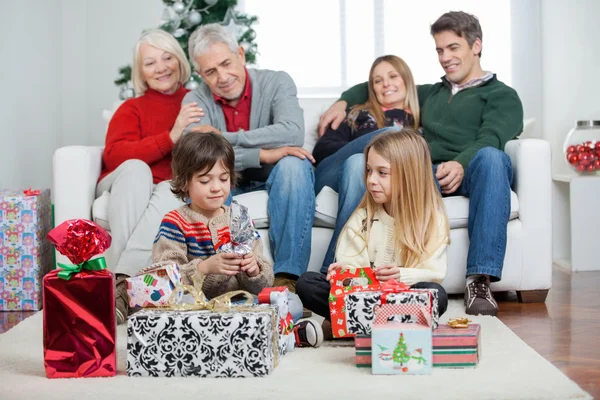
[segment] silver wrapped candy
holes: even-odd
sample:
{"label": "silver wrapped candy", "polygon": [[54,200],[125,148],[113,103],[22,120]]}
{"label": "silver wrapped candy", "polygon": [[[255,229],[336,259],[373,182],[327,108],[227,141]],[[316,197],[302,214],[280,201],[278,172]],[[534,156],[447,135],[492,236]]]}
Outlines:
{"label": "silver wrapped candy", "polygon": [[248,209],[233,200],[229,208],[230,218],[230,229],[231,241],[222,245],[217,251],[221,253],[233,253],[242,256],[249,254],[252,250],[254,242],[258,237],[258,234],[255,229],[253,222],[248,213]]}

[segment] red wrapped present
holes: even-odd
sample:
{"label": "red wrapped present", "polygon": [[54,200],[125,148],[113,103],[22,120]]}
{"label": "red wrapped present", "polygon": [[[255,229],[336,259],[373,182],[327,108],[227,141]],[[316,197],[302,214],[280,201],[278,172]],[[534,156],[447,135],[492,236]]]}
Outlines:
{"label": "red wrapped present", "polygon": [[90,259],[102,253],[110,246],[111,238],[105,230],[90,221],[82,220],[68,220],[48,233],[48,240],[56,246],[57,250],[70,259],[73,265],[58,264],[62,269],[54,270],[45,276],[43,282],[43,302],[44,324],[43,338],[44,350],[44,364],[47,378],[89,377],[114,376],[116,372],[116,345],[114,293],[114,279],[112,273],[107,270],[104,258]]}
{"label": "red wrapped present", "polygon": [[345,307],[345,296],[351,293],[363,291],[374,291],[380,289],[380,285],[373,270],[368,267],[363,268],[344,268],[333,271],[329,299],[330,307],[331,321],[333,336],[337,338],[355,336],[348,333],[346,324]]}

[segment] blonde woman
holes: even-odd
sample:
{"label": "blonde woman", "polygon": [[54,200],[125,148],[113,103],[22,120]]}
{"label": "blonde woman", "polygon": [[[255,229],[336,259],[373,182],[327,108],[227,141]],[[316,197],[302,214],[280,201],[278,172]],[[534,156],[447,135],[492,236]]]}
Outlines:
{"label": "blonde woman", "polygon": [[449,226],[444,206],[431,171],[431,160],[428,146],[424,139],[410,127],[399,131],[388,131],[377,136],[365,147],[364,154],[366,163],[364,181],[367,190],[361,202],[344,227],[340,235],[336,250],[336,261],[328,267],[327,274],[311,272],[305,274],[297,281],[297,292],[306,308],[329,319],[329,307],[328,298],[331,276],[334,270],[344,267],[372,267],[379,281],[394,279],[415,288],[433,288],[439,291],[439,316],[447,309],[447,295],[440,284],[446,275],[447,267],[446,247],[449,241]]}
{"label": "blonde woman", "polygon": [[[183,98],[188,91],[182,86],[190,78],[190,66],[180,45],[169,33],[161,30],[152,30],[143,34],[135,46],[132,71],[132,80],[137,96],[124,102],[115,113],[109,124],[103,156],[103,168],[96,191],[97,197],[106,192],[110,193],[108,204],[108,218],[113,242],[106,255],[110,269],[117,274],[117,283],[150,263],[153,240],[164,214],[182,204],[170,191],[171,167],[171,150],[189,124],[199,121],[203,111],[195,104],[181,105]],[[124,322],[124,316],[117,311],[118,323]],[[124,285],[118,285],[117,290],[125,290]]]}
{"label": "blonde woman", "polygon": [[322,266],[321,272],[325,273],[333,260],[338,235],[364,193],[365,189],[361,180],[356,178],[364,168],[363,150],[372,138],[392,127],[399,129],[407,127],[419,129],[420,113],[417,91],[412,74],[408,66],[400,57],[387,55],[378,58],[373,62],[369,75],[367,101],[352,108],[343,122],[334,130],[330,126],[316,144],[313,153],[317,166],[315,173],[315,193],[318,194],[326,185],[339,193],[338,216],[334,232]]}

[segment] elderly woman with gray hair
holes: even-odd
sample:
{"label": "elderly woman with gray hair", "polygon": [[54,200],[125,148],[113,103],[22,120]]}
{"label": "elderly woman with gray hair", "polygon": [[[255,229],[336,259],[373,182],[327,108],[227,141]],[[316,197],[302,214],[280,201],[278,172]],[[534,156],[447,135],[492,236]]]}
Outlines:
{"label": "elderly woman with gray hair", "polygon": [[[124,102],[115,113],[109,124],[103,156],[103,168],[96,191],[97,197],[105,192],[110,193],[108,204],[108,221],[113,239],[111,248],[107,252],[106,256],[110,269],[117,274],[117,284],[127,277],[151,263],[151,248],[162,217],[169,211],[183,204],[171,193],[169,181],[172,177],[171,166],[171,152],[175,143],[179,140],[187,126],[200,120],[203,111],[194,103],[180,105],[188,90],[182,86],[190,77],[190,66],[180,45],[169,33],[161,30],[152,30],[143,34],[135,46],[132,73],[132,80],[137,96]],[[124,322],[124,317],[117,312],[117,322]],[[125,290],[125,285],[116,285],[118,290]]]}

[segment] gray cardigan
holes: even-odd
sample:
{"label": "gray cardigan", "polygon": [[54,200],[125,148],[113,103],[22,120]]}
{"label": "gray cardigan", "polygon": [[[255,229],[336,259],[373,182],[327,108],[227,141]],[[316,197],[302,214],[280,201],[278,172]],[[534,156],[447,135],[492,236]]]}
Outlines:
{"label": "gray cardigan", "polygon": [[204,110],[205,114],[198,123],[192,124],[187,128],[186,133],[193,126],[208,124],[221,131],[224,137],[233,145],[235,152],[235,167],[236,171],[260,167],[260,149],[269,149],[287,146],[302,146],[304,142],[304,125],[303,112],[299,105],[295,83],[287,73],[279,71],[248,69],[252,92],[249,131],[227,132],[225,120],[221,106],[215,100],[210,88],[203,81],[196,90],[188,93],[183,100],[183,104],[195,102]]}

